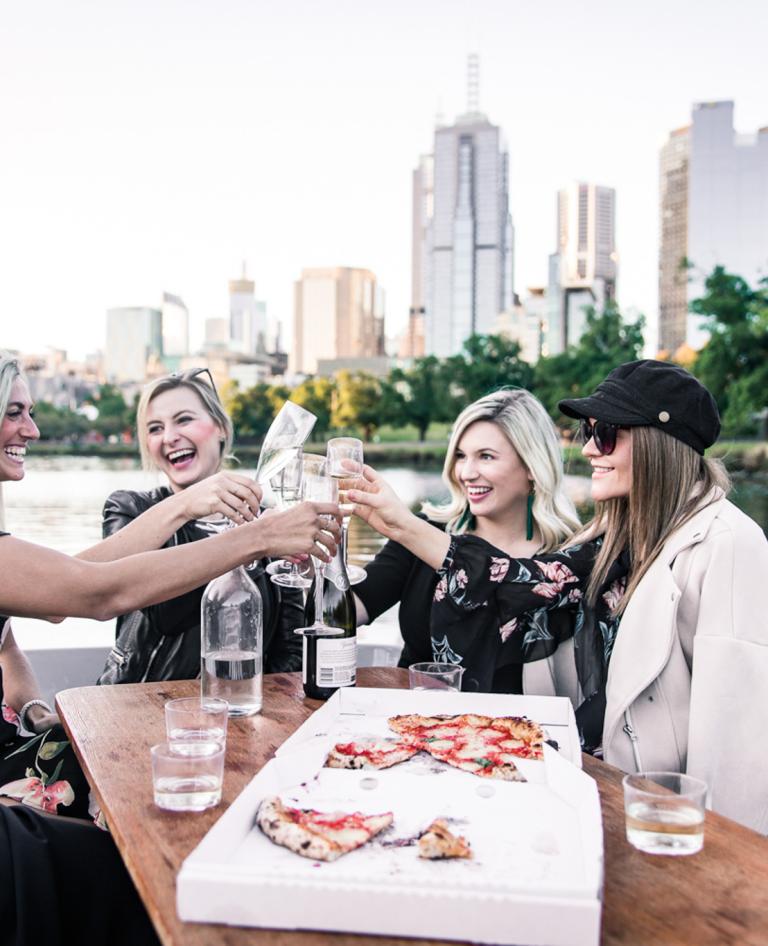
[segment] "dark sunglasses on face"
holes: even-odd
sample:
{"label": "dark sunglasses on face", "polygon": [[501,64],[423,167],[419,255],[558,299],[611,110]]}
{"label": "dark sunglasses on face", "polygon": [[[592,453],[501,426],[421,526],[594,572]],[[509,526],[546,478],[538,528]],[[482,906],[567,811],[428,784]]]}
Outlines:
{"label": "dark sunglasses on face", "polygon": [[587,419],[581,420],[581,435],[582,439],[585,444],[592,438],[596,447],[601,454],[606,456],[611,454],[616,447],[618,431],[623,428],[619,425],[603,421],[596,421],[594,424]]}

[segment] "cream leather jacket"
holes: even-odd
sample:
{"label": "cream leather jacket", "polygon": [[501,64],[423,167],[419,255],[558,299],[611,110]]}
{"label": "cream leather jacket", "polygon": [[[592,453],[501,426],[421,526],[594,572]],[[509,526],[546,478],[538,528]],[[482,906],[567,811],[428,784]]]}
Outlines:
{"label": "cream leather jacket", "polygon": [[[604,760],[626,771],[669,770],[685,772],[705,780],[710,788],[712,809],[768,835],[768,543],[760,527],[718,493],[670,538],[636,590],[622,617],[609,667],[603,741]],[[571,641],[546,660],[524,665],[524,689],[529,693],[568,695],[577,706],[580,698]]]}

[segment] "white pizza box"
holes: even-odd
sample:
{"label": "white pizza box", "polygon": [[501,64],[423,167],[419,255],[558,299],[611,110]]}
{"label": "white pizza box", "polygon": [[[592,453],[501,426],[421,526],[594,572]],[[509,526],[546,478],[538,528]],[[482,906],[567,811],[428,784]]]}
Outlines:
{"label": "white pizza box", "polygon": [[[247,786],[182,865],[177,884],[177,905],[181,920],[280,929],[304,929],[535,946],[596,946],[599,942],[603,860],[600,804],[594,781],[564,757],[563,746],[572,748],[572,717],[558,699],[451,693],[446,706],[430,691],[342,690],[309,719]],[[388,714],[410,712],[466,712],[527,716],[540,722],[561,746],[560,754],[546,745],[544,762],[519,761],[526,783],[486,779],[444,765],[422,754],[384,771],[322,769],[328,748],[346,733],[384,735]],[[328,864],[305,858],[272,843],[253,823],[262,798],[276,794],[289,805],[326,811],[394,812],[394,825],[362,847]],[[436,817],[443,817],[472,844],[473,860],[428,861],[418,858],[415,837]]]}
{"label": "white pizza box", "polygon": [[[351,734],[358,731],[381,736],[394,736],[386,723],[387,717],[414,713],[427,715],[464,713],[468,712],[492,716],[526,716],[543,726],[548,738],[555,741],[561,754],[576,766],[581,767],[581,747],[572,704],[567,697],[557,697],[478,693],[459,693],[442,690],[410,690],[344,687],[340,689],[290,736],[276,752],[278,756],[292,749],[308,738],[327,734],[332,726],[345,722]],[[376,719],[376,729],[371,729],[370,718]]]}

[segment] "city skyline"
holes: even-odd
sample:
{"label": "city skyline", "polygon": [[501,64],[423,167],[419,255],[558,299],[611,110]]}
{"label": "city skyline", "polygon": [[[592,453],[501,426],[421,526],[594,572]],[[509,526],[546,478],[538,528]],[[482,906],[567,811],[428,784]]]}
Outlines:
{"label": "city skyline", "polygon": [[351,266],[371,269],[387,290],[387,334],[405,329],[410,299],[411,172],[420,154],[430,151],[437,111],[450,123],[466,109],[466,54],[480,53],[479,107],[506,138],[510,157],[510,208],[515,224],[516,290],[546,283],[557,192],[573,179],[597,181],[616,190],[620,305],[643,310],[655,326],[658,253],[658,155],[671,130],[688,123],[693,102],[733,99],[737,132],[768,124],[768,68],[760,46],[768,19],[765,4],[732,4],[726,22],[714,3],[647,4],[631,11],[597,0],[587,16],[559,0],[540,12],[502,2],[360,5],[340,1],[330,9],[294,0],[278,10],[259,2],[181,3],[90,4],[75,0],[64,8],[49,2],[3,12],[0,34],[0,114],[7,137],[0,158],[0,344],[30,350],[53,344],[79,356],[104,344],[107,308],[156,305],[164,290],[179,295],[191,314],[193,347],[201,344],[204,319],[228,316],[228,283],[246,258],[257,296],[290,333],[293,284],[305,266]]}

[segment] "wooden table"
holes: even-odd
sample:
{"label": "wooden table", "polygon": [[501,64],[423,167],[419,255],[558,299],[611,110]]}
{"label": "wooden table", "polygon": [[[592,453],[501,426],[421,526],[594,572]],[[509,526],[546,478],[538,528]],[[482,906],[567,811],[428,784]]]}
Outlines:
{"label": "wooden table", "polygon": [[[331,942],[335,946],[405,946],[413,940],[322,933],[260,930],[180,922],[175,908],[175,879],[181,863],[274,751],[320,704],[304,698],[298,674],[278,674],[265,677],[263,714],[229,722],[223,804],[200,814],[168,813],[153,804],[149,747],[165,738],[163,704],[169,698],[196,694],[200,683],[192,681],[81,688],[59,693],[57,707],[82,765],[106,815],[114,837],[164,946],[317,946]],[[721,816],[707,813],[705,850],[691,857],[656,857],[639,853],[625,839],[621,771],[585,756],[584,769],[598,781],[604,819],[606,875],[601,943],[612,946],[723,946],[729,944],[764,946],[768,941],[768,839]],[[359,685],[386,687],[408,686],[406,672],[392,668],[368,668],[359,671]]]}

